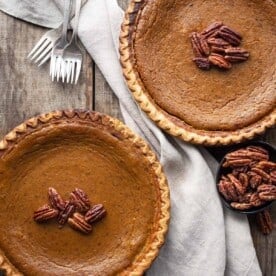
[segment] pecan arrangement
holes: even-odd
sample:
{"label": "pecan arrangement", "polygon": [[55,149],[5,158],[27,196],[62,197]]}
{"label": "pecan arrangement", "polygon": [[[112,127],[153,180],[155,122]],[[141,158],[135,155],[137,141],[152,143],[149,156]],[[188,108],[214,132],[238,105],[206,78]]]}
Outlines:
{"label": "pecan arrangement", "polygon": [[212,64],[213,65],[223,69],[230,69],[233,63],[246,61],[249,56],[249,52],[242,48],[238,47],[241,43],[242,39],[241,35],[221,22],[214,22],[205,29],[201,33],[193,32],[190,36],[193,52],[195,56],[193,60],[197,66],[199,68],[203,70],[209,70]]}
{"label": "pecan arrangement", "polygon": [[46,222],[53,219],[56,219],[58,223],[60,228],[67,223],[75,230],[79,231],[85,234],[88,234],[92,232],[92,223],[98,222],[106,216],[106,211],[103,205],[101,204],[92,205],[86,193],[82,190],[78,188],[71,192],[69,200],[63,200],[55,188],[50,187],[48,190],[48,197],[50,205],[46,204],[39,208],[34,213],[33,218],[37,223],[41,223]]}
{"label": "pecan arrangement", "polygon": [[[230,171],[222,175],[218,185],[219,192],[221,193],[227,202],[229,202],[232,208],[240,210],[248,210],[256,207],[260,207],[270,201],[276,200],[276,181],[275,177],[276,173],[276,163],[270,160],[269,152],[264,148],[257,146],[250,146],[228,153],[225,157],[222,167]],[[268,218],[269,214],[266,211],[264,219],[263,214],[257,215],[263,218],[257,220],[267,224],[272,220]],[[272,227],[267,226],[266,229],[270,229]]]}

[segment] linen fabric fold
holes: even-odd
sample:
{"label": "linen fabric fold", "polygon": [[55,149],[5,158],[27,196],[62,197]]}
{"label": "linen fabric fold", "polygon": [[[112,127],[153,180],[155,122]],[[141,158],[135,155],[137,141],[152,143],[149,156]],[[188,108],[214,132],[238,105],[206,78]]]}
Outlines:
{"label": "linen fabric fold", "polygon": [[[216,190],[214,176],[217,165],[216,161],[202,148],[191,145],[163,133],[139,108],[134,101],[125,83],[119,61],[118,43],[120,28],[123,18],[123,12],[115,0],[88,0],[81,12],[79,26],[79,36],[84,46],[96,63],[119,100],[121,110],[125,123],[148,142],[158,155],[168,179],[171,196],[171,218],[168,235],[159,255],[147,272],[147,275],[165,276],[192,275],[190,276],[205,275],[215,276],[220,275],[262,275],[260,270],[246,217],[223,209]],[[41,1],[29,0],[0,0],[0,9],[8,14],[32,23],[47,27],[56,27],[62,22],[62,15],[60,11],[60,1],[46,0]]]}

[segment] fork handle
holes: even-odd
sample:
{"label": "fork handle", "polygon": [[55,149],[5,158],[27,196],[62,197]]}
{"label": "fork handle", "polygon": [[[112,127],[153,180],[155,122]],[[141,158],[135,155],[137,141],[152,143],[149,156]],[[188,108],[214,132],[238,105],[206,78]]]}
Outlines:
{"label": "fork handle", "polygon": [[78,31],[79,17],[82,4],[82,0],[76,0],[75,9],[75,19],[74,17],[75,21],[74,28],[73,27],[72,41],[77,38]]}
{"label": "fork handle", "polygon": [[[57,7],[62,14],[63,12],[63,8],[62,3],[55,1],[54,2],[54,3]],[[82,0],[81,3],[82,1],[81,8],[83,8],[84,7],[88,0]],[[70,21],[73,19],[75,18],[75,12],[72,13],[71,11],[70,17]],[[70,22],[69,25],[69,29],[72,29],[72,23]],[[63,25],[61,22],[61,31],[62,29],[62,25]]]}
{"label": "fork handle", "polygon": [[62,39],[65,44],[67,41],[67,33],[70,16],[70,13],[72,4],[72,0],[64,0],[64,10],[63,25],[61,41]]}

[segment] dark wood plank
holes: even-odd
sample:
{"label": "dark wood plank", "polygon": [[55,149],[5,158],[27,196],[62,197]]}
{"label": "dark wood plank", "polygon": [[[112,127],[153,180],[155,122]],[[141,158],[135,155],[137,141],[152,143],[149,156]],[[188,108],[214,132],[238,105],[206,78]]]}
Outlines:
{"label": "dark wood plank", "polygon": [[[271,210],[272,219],[274,227],[272,234],[265,236],[261,233],[256,223],[254,216],[250,217],[249,218],[252,236],[258,259],[264,276],[272,276],[276,275],[276,231],[275,227],[276,223],[276,204],[274,203]],[[267,131],[263,137],[263,141],[264,140],[271,144],[275,147],[276,145],[276,128]]]}
{"label": "dark wood plank", "polygon": [[88,54],[84,54],[84,62],[82,71],[78,85],[65,85],[61,83],[52,83],[49,74],[49,63],[40,69],[35,65],[31,63],[27,60],[27,54],[47,29],[42,28],[13,18],[1,12],[0,13],[0,23],[1,27],[0,34],[0,83],[1,87],[0,118],[1,125],[0,134],[0,138],[9,130],[26,119],[37,114],[58,109],[75,108],[92,108],[93,86],[93,68],[91,59]]}
{"label": "dark wood plank", "polygon": [[115,96],[107,82],[104,79],[102,74],[98,68],[96,66],[95,71],[95,91],[94,100],[95,98],[94,106],[95,110],[105,113],[109,115],[117,118],[122,119],[122,118],[117,97]]}

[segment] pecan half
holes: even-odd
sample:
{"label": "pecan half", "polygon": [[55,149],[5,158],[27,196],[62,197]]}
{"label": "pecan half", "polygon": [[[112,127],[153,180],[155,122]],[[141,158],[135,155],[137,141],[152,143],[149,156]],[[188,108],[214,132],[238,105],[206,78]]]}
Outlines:
{"label": "pecan half", "polygon": [[224,197],[227,201],[238,201],[239,197],[235,188],[233,184],[227,179],[228,180],[221,180],[219,184],[219,190],[220,192]]}
{"label": "pecan half", "polygon": [[229,153],[225,155],[225,158],[230,160],[235,159],[247,158],[247,153],[249,152],[245,149],[241,149],[237,150],[230,152]]}
{"label": "pecan half", "polygon": [[229,43],[234,46],[238,46],[241,42],[242,38],[241,35],[232,29],[226,26],[221,26],[217,35],[222,38]]}
{"label": "pecan half", "polygon": [[52,208],[48,205],[46,204],[41,207],[36,211],[34,213],[33,217],[34,221],[39,222],[45,222],[49,220],[57,217],[58,215],[58,210]]}
{"label": "pecan half", "polygon": [[90,207],[91,206],[90,201],[88,197],[84,191],[78,188],[74,188],[76,189],[70,194],[70,200],[71,204],[75,205],[77,211],[82,212],[86,212]]}
{"label": "pecan half", "polygon": [[92,226],[88,223],[85,221],[84,216],[79,213],[74,213],[72,218],[70,218],[68,219],[68,223],[72,228],[85,234],[89,234],[92,230]]}
{"label": "pecan half", "polygon": [[249,178],[247,174],[245,173],[240,173],[238,176],[238,178],[240,182],[245,189],[246,190],[248,188],[249,184]]}
{"label": "pecan half", "polygon": [[264,170],[267,172],[272,171],[270,170],[275,170],[274,174],[275,173],[276,175],[276,163],[269,161],[260,161],[260,162],[256,164],[256,167]]}
{"label": "pecan half", "polygon": [[232,199],[231,195],[229,193],[227,186],[227,181],[223,180],[221,180],[218,185],[219,191],[224,197],[227,201],[231,201]]}
{"label": "pecan half", "polygon": [[48,193],[49,201],[50,203],[53,208],[59,210],[63,210],[65,205],[65,203],[64,201],[59,194],[56,189],[55,189],[51,187],[48,189]]}
{"label": "pecan half", "polygon": [[247,158],[237,159],[227,159],[226,157],[226,161],[223,163],[223,167],[238,167],[250,165],[252,160]]}
{"label": "pecan half", "polygon": [[240,149],[229,153],[226,155],[226,159],[232,160],[233,159],[243,159],[243,158],[255,160],[268,160],[269,156],[263,153],[249,150],[247,149]]}
{"label": "pecan half", "polygon": [[106,216],[106,211],[103,205],[101,204],[96,204],[98,205],[94,205],[90,210],[89,209],[85,215],[85,221],[86,221],[91,224],[100,220]]}
{"label": "pecan half", "polygon": [[257,190],[259,194],[260,199],[264,200],[265,201],[269,201],[276,200],[276,187],[275,185],[263,184],[257,188]]}
{"label": "pecan half", "polygon": [[247,60],[249,56],[249,52],[242,48],[234,47],[230,47],[226,49],[225,50],[225,59],[229,61],[230,62],[240,62],[245,61]]}
{"label": "pecan half", "polygon": [[233,174],[234,172],[239,173],[246,173],[248,171],[249,167],[248,166],[245,166],[241,167],[235,167],[233,170]]}
{"label": "pecan half", "polygon": [[251,195],[250,202],[252,205],[252,206],[257,207],[258,207],[264,204],[266,202],[261,199],[260,198],[258,193],[254,193]]}
{"label": "pecan half", "polygon": [[242,203],[250,203],[251,197],[253,194],[253,192],[250,192],[246,193],[242,196],[239,197],[239,202]]}
{"label": "pecan half", "polygon": [[216,22],[215,22],[211,24],[202,32],[201,31],[201,35],[205,37],[206,38],[211,37],[215,35],[216,35],[219,30],[223,25],[223,22],[218,22],[220,21]]}
{"label": "pecan half", "polygon": [[226,60],[224,58],[222,55],[215,53],[211,53],[208,58],[210,62],[214,65],[218,66],[219,68],[226,69],[230,69],[232,67],[230,63]]}
{"label": "pecan half", "polygon": [[68,220],[74,212],[75,210],[75,206],[68,201],[66,201],[64,209],[59,213],[58,218],[58,222],[60,225],[64,225]]}
{"label": "pecan half", "polygon": [[196,57],[200,57],[209,55],[210,50],[206,40],[198,33],[197,32],[193,32],[190,37],[191,39],[192,48],[194,53]]}
{"label": "pecan half", "polygon": [[257,214],[256,217],[257,221],[261,231],[264,235],[267,235],[271,233],[273,229],[273,224],[271,216],[269,210],[265,210]]}
{"label": "pecan half", "polygon": [[224,49],[229,46],[231,45],[228,42],[221,38],[212,37],[207,39],[207,43],[212,46],[223,47]]}
{"label": "pecan half", "polygon": [[275,170],[271,172],[270,173],[271,180],[273,185],[276,185],[276,170]]}
{"label": "pecan half", "polygon": [[256,152],[262,153],[268,156],[269,156],[269,154],[267,150],[261,147],[257,146],[250,146],[246,147],[246,149],[251,151]]}
{"label": "pecan half", "polygon": [[271,181],[270,175],[263,170],[259,168],[255,167],[251,168],[251,171],[261,176],[263,180],[268,181],[270,180]]}
{"label": "pecan half", "polygon": [[232,207],[239,210],[247,210],[251,208],[252,208],[252,204],[250,203],[243,203],[237,202],[233,202],[230,204],[231,206]]}
{"label": "pecan half", "polygon": [[229,174],[227,175],[228,177],[235,187],[239,195],[243,195],[246,191],[246,187],[244,187],[240,181],[232,174]]}
{"label": "pecan half", "polygon": [[247,174],[250,176],[249,181],[250,185],[252,189],[256,189],[260,184],[261,186],[262,181],[262,177],[256,174],[250,175],[251,174]]}
{"label": "pecan half", "polygon": [[198,57],[194,58],[193,59],[193,60],[197,66],[199,68],[203,70],[209,70],[210,68],[210,60],[209,62],[208,58]]}
{"label": "pecan half", "polygon": [[225,48],[220,46],[213,46],[213,44],[210,48],[210,49],[212,53],[225,54]]}

